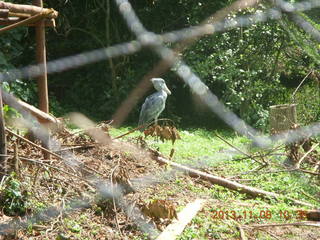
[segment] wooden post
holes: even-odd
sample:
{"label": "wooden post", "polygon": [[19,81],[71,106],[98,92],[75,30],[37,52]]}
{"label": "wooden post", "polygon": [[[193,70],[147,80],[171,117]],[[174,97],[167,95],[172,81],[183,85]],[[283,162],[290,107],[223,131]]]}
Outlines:
{"label": "wooden post", "polygon": [[[42,65],[43,74],[38,77],[37,80],[38,87],[39,101],[39,109],[48,114],[49,110],[48,96],[47,75],[46,55],[45,36],[45,28],[44,21],[43,19],[39,21],[39,24],[35,27],[36,33],[36,55],[37,63],[41,65]],[[40,7],[43,7],[43,1],[41,0],[33,0],[33,4]]]}
{"label": "wooden post", "polygon": [[278,105],[270,106],[270,127],[271,133],[277,133],[291,129],[292,129],[293,125],[297,124],[296,104],[281,104],[283,105]]}
{"label": "wooden post", "polygon": [[3,111],[2,92],[2,88],[0,85],[0,155],[0,177],[1,179],[4,175],[6,171],[6,158],[7,153],[6,142],[5,130],[4,117]]}
{"label": "wooden post", "polygon": [[[38,90],[39,108],[42,112],[49,113],[49,100],[48,96],[47,75],[46,55],[45,34],[45,26],[44,19],[43,19],[38,22],[40,23],[35,27],[36,35],[36,55],[37,63],[41,65],[42,67],[43,72],[37,79]],[[43,8],[43,1],[41,0],[33,0],[33,4],[42,8]],[[49,144],[49,139],[46,139],[42,144],[44,147],[50,149]],[[50,159],[51,155],[46,152],[43,152],[44,156],[46,159]],[[49,134],[49,130],[48,128],[48,132]]]}

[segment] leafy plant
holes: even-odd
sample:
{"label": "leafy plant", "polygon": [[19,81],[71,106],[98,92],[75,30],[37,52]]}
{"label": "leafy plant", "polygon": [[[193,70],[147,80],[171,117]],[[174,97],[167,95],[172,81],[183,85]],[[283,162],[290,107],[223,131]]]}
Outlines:
{"label": "leafy plant", "polygon": [[28,192],[24,190],[23,190],[21,182],[16,178],[14,173],[9,176],[9,177],[6,181],[6,182],[3,189],[1,189],[0,200],[1,205],[3,210],[5,214],[11,216],[15,216],[19,215],[20,216],[25,214],[27,210]]}

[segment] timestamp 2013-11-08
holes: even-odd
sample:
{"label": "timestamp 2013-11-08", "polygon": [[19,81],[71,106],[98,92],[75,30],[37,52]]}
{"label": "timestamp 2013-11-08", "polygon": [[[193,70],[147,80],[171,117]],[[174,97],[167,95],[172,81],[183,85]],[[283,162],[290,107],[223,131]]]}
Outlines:
{"label": "timestamp 2013-11-08", "polygon": [[229,220],[227,219],[239,220],[244,219],[242,220],[251,219],[270,219],[278,217],[279,218],[285,220],[295,219],[298,220],[302,220],[306,219],[306,211],[302,210],[289,211],[287,210],[272,211],[267,209],[268,210],[259,210],[255,211],[247,210],[238,211],[232,210],[211,210],[211,217],[214,219]]}

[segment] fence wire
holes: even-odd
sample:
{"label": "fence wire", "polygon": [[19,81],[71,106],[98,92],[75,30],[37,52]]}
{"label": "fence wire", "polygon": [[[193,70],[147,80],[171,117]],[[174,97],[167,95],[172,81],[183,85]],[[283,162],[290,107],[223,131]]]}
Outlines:
{"label": "fence wire", "polygon": [[[209,108],[213,112],[232,128],[239,133],[249,137],[258,147],[269,147],[275,142],[291,143],[303,139],[307,136],[316,136],[320,134],[320,123],[314,123],[310,125],[271,136],[264,135],[247,124],[223,104],[209,89],[176,52],[166,46],[167,42],[174,43],[184,41],[231,30],[238,27],[248,27],[254,24],[267,22],[271,20],[281,20],[285,14],[289,14],[289,18],[313,37],[316,41],[320,42],[320,32],[307,21],[296,13],[307,11],[320,6],[320,0],[305,1],[293,4],[282,0],[268,1],[272,4],[268,10],[257,10],[256,13],[190,27],[162,34],[158,34],[145,29],[128,0],[115,0],[119,10],[126,22],[128,27],[135,35],[136,39],[132,41],[112,46],[58,59],[47,63],[47,72],[51,74],[60,72],[116,57],[135,53],[144,48],[148,48],[158,54],[163,64],[144,78],[145,81],[155,74],[159,75],[170,68],[174,72],[188,85],[193,93],[197,94],[200,98]],[[155,227],[144,220],[143,215],[139,210],[124,200],[122,190],[118,186],[96,176],[90,176],[85,180],[90,184],[105,198],[117,199],[118,207],[122,208],[142,230],[152,236],[156,236],[158,232]],[[34,223],[42,221],[48,221],[60,215],[68,214],[73,211],[90,207],[89,203],[80,199],[73,199],[69,204],[69,208],[48,207],[40,213],[30,217],[23,221],[17,220],[4,224],[0,224],[0,234],[5,235],[12,229],[27,228],[29,223]],[[61,150],[61,144],[49,135],[47,131],[41,125],[30,113],[18,107],[16,97],[2,90],[4,101],[19,111],[25,120],[25,126],[29,129],[33,129],[34,134],[39,138],[49,142],[49,146],[56,151]],[[22,68],[10,70],[4,73],[0,73],[0,82],[12,82],[18,79],[35,78],[44,72],[43,65],[33,65]],[[66,165],[76,169],[76,171],[81,171],[85,168],[71,151],[66,151],[61,157]],[[166,181],[166,177],[160,181],[146,177],[136,179],[135,183],[143,188]],[[120,110],[115,113],[115,119],[119,114],[123,120],[137,101],[129,97],[126,101],[132,105],[123,105],[124,110]],[[75,118],[76,124],[84,128],[94,125],[90,120],[78,114]],[[98,133],[91,136],[98,141],[109,144],[116,148],[108,136]],[[134,91],[138,94],[132,96],[140,98],[147,90],[140,84]],[[247,4],[253,6],[259,1],[239,1],[235,2],[240,5]],[[176,173],[166,172],[159,175],[168,177]],[[228,14],[232,12],[226,8]]]}

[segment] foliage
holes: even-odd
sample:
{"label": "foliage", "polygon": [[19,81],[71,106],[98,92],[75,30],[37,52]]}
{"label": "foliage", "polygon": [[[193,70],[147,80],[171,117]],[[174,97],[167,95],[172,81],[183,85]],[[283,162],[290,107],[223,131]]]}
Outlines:
{"label": "foliage", "polygon": [[[186,61],[216,95],[233,111],[250,124],[259,128],[266,128],[268,121],[268,109],[270,105],[286,103],[290,100],[290,94],[310,69],[316,69],[319,62],[318,45],[303,31],[286,19],[282,21],[270,21],[219,33],[199,39],[182,54]],[[60,116],[70,111],[79,111],[99,120],[111,119],[117,108],[144,75],[148,73],[160,59],[148,48],[131,56],[124,56],[80,68],[49,76],[49,89],[52,111]],[[122,19],[112,0],[100,1],[96,0],[90,1],[54,1],[50,0],[45,2],[46,7],[52,7],[59,11],[58,25],[56,30],[47,29],[47,44],[48,60],[54,59],[135,39]],[[176,1],[166,0],[144,1],[131,1],[137,14],[148,30],[160,33],[179,29],[200,23],[218,10],[234,1],[186,0]],[[195,97],[171,71],[163,75],[173,93],[168,99],[167,107],[163,115],[183,124],[216,127],[217,123],[216,117],[209,113],[206,108],[200,107]],[[3,47],[0,52],[0,69],[4,71],[9,68],[22,66],[30,64],[30,56],[34,54],[33,29],[19,28],[6,34],[0,41]],[[29,103],[36,103],[35,85],[33,81],[12,82],[10,90]],[[265,10],[268,6],[261,4],[257,7],[243,11],[230,13],[228,19],[250,14]],[[317,27],[319,23],[317,8],[300,15]],[[136,124],[141,101],[129,117],[128,121]],[[167,47],[176,47],[168,42]]]}
{"label": "foliage", "polygon": [[1,197],[0,199],[1,207],[6,215],[11,216],[15,216],[19,215],[20,216],[25,214],[27,210],[27,201],[28,195],[27,191],[23,190],[21,182],[17,179],[14,173],[9,176],[9,177],[6,181],[4,186],[1,190]]}

